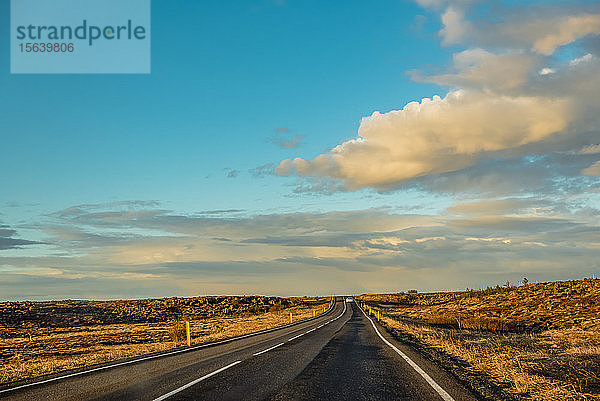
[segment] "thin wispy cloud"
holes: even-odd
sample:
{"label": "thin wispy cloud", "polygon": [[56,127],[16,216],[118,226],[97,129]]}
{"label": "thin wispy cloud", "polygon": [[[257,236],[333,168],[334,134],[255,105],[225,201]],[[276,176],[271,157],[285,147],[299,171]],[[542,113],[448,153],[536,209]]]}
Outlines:
{"label": "thin wispy cloud", "polygon": [[294,149],[300,146],[301,142],[305,135],[290,135],[290,129],[286,127],[280,127],[275,129],[275,134],[267,139],[267,141],[283,149]]}
{"label": "thin wispy cloud", "polygon": [[267,163],[248,170],[249,173],[255,178],[262,178],[268,175],[272,175],[274,174],[273,170],[276,164],[272,163]]}
{"label": "thin wispy cloud", "polygon": [[28,245],[36,245],[43,244],[43,242],[35,241],[28,240],[14,237],[18,234],[16,230],[12,229],[7,225],[0,224],[0,250],[17,249],[21,248]]}
{"label": "thin wispy cloud", "polygon": [[227,169],[226,176],[228,178],[235,178],[239,175],[240,171],[236,169]]}
{"label": "thin wispy cloud", "polygon": [[[391,280],[400,273],[406,285],[414,286],[427,276],[437,284],[464,286],[499,276],[514,278],[524,275],[535,277],[544,263],[553,274],[582,274],[599,267],[596,254],[600,233],[598,226],[600,211],[581,205],[565,209],[563,202],[519,197],[500,200],[468,200],[456,203],[439,215],[393,213],[389,210],[368,210],[268,214],[244,216],[232,211],[211,214],[195,213],[187,215],[161,209],[140,209],[133,212],[119,207],[98,213],[95,206],[87,206],[88,211],[76,215],[58,212],[49,226],[44,228],[50,242],[62,252],[62,256],[24,256],[0,257],[0,265],[11,265],[14,269],[0,287],[5,295],[28,287],[22,274],[39,276],[42,280],[51,280],[59,292],[63,286],[79,283],[85,288],[100,280],[104,283],[129,281],[150,291],[160,285],[180,291],[194,283],[219,291],[215,281],[226,281],[233,277],[252,277],[247,286],[240,282],[236,288],[251,289],[258,280],[282,293],[293,291],[297,285],[311,285],[313,274],[334,276],[344,272],[343,285],[358,285],[364,278],[361,273],[374,273],[374,283],[385,277]],[[482,266],[493,266],[493,273]],[[390,280],[390,289],[396,284]]]}
{"label": "thin wispy cloud", "polygon": [[300,145],[301,141],[304,137],[303,135],[295,135],[289,138],[275,137],[269,138],[269,142],[283,149],[292,149],[296,148]]}

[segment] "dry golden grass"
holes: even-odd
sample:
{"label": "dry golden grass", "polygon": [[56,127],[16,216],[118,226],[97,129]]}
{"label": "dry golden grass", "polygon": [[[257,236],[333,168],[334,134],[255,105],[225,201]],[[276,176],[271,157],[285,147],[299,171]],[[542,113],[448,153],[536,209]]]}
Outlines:
{"label": "dry golden grass", "polygon": [[[30,329],[9,330],[4,328],[4,336],[0,337],[0,384],[5,384],[42,375],[76,369],[129,357],[162,351],[185,345],[185,336],[174,341],[169,332],[187,316],[182,316],[178,320],[150,323],[90,325],[73,327],[37,327],[33,333]],[[209,342],[245,334],[279,326],[289,323],[289,315],[291,311],[295,321],[306,319],[322,312],[324,307],[325,298],[312,303],[297,302],[290,308],[277,307],[270,311],[254,314],[246,312],[222,316],[190,319],[192,345]]]}
{"label": "dry golden grass", "polygon": [[370,294],[359,297],[363,301],[381,305],[388,304],[394,307],[393,314],[434,323],[441,322],[458,328],[462,324],[474,328],[478,325],[497,325],[499,330],[532,329],[558,329],[575,327],[588,330],[600,330],[600,280],[583,280],[530,284],[526,286],[506,288],[490,288],[481,291],[410,294],[403,293],[395,294]]}
{"label": "dry golden grass", "polygon": [[584,280],[573,282],[543,283],[499,292],[490,291],[475,296],[471,293],[411,294],[409,299],[405,294],[370,295],[359,298],[381,312],[383,325],[417,338],[420,343],[468,363],[468,369],[481,374],[519,399],[546,401],[573,400],[600,400],[600,324],[598,310],[600,303],[600,280]]}
{"label": "dry golden grass", "polygon": [[[574,340],[578,338],[580,333],[546,332],[543,336],[518,334],[512,335],[493,333],[473,339],[464,337],[452,330],[444,330],[437,327],[418,325],[403,322],[384,316],[381,320],[388,326],[417,337],[421,341],[450,355],[456,356],[470,364],[472,369],[489,375],[500,385],[507,385],[510,392],[525,399],[540,400],[581,400],[600,399],[600,395],[587,392],[585,380],[598,382],[597,371],[586,370],[584,366],[578,366],[575,360],[568,361],[568,356],[583,352],[597,356],[598,346],[590,348],[587,343],[570,342],[570,345],[560,350],[553,350],[551,345],[556,343],[554,336],[569,336]],[[559,372],[554,372],[554,376],[564,375],[560,379],[549,374],[552,365],[563,364]],[[595,344],[600,344],[600,336],[598,332],[594,340]]]}

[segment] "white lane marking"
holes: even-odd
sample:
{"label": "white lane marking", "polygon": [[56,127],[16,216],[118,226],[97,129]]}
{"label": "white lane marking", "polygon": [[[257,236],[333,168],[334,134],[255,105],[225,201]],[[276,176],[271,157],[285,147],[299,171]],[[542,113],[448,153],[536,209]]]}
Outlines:
{"label": "white lane marking", "polygon": [[370,322],[378,335],[383,341],[386,344],[390,347],[402,357],[415,371],[421,375],[442,398],[445,401],[455,401],[450,395],[429,376],[420,366],[413,361],[404,353],[384,338],[376,327],[372,319],[368,317],[364,311],[357,305],[361,311]]}
{"label": "white lane marking", "polygon": [[278,347],[282,345],[284,345],[284,343],[281,343],[276,345],[259,352],[252,354],[255,356],[265,353]]}
{"label": "white lane marking", "polygon": [[[28,387],[35,386],[72,377],[109,369],[121,366],[137,363],[143,361],[164,357],[181,353],[193,351],[199,349],[213,346],[234,341],[275,331],[294,325],[299,324],[308,320],[318,319],[322,315],[310,318],[304,321],[264,330],[214,342],[213,342],[166,353],[159,354],[109,365],[82,371],[64,375],[40,381],[30,383],[18,386],[0,390],[0,394],[17,390]],[[333,308],[335,306],[331,306],[324,314],[329,313]]]}
{"label": "white lane marking", "polygon": [[81,375],[94,372],[108,369],[116,367],[130,364],[153,359],[178,353],[189,350],[185,349],[187,350],[183,350],[157,355],[151,356],[124,362],[96,368],[52,378],[15,387],[8,388],[0,391],[2,393],[16,390],[32,386],[34,386],[67,378]]}
{"label": "white lane marking", "polygon": [[[344,302],[344,309],[340,315],[333,319],[317,327],[315,327],[303,333],[297,335],[287,340],[287,342],[293,341],[294,340],[306,334],[308,334],[323,326],[328,324],[342,317],[346,310],[346,305]],[[264,352],[266,352],[283,344],[283,343],[276,346],[266,350],[260,352],[252,355],[259,355]]]}
{"label": "white lane marking", "polygon": [[216,370],[212,372],[178,388],[153,400],[154,401],[161,401],[166,399],[171,396],[188,388],[202,381],[223,371],[242,362],[239,360],[228,365]]}
{"label": "white lane marking", "polygon": [[300,334],[295,336],[287,340],[289,342],[294,340],[304,335],[305,334],[307,333],[302,333]]}

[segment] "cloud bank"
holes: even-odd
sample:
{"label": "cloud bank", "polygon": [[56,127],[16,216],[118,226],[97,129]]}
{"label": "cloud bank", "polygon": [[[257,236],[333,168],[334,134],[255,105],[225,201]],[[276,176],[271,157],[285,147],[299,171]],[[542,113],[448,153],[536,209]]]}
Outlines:
{"label": "cloud bank", "polygon": [[158,208],[97,205],[79,205],[49,215],[47,221],[39,227],[48,236],[46,243],[55,251],[44,254],[0,255],[0,289],[3,299],[43,299],[71,297],[113,298],[139,296],[264,293],[276,295],[371,291],[396,291],[411,288],[428,289],[454,289],[521,279],[524,275],[534,280],[584,276],[600,269],[596,253],[600,244],[599,209],[576,201],[576,192],[565,195],[569,202],[520,196],[494,200],[468,200],[456,202],[437,215],[400,213],[387,209],[247,215],[236,209],[183,214]]}
{"label": "cloud bank", "polygon": [[[414,178],[457,171],[490,159],[522,156],[542,152],[564,152],[588,145],[591,137],[598,134],[600,102],[595,94],[600,87],[600,61],[590,53],[568,60],[558,49],[572,44],[574,53],[583,39],[593,43],[600,38],[600,7],[569,7],[539,4],[527,7],[498,5],[494,15],[487,14],[468,1],[418,1],[423,6],[439,10],[442,27],[439,33],[444,45],[463,45],[468,47],[456,53],[447,73],[432,75],[417,71],[411,71],[413,79],[450,87],[447,94],[409,103],[400,109],[383,113],[377,112],[362,119],[357,136],[312,159],[298,158],[282,160],[273,171],[282,176],[296,175],[313,179],[338,182],[346,190],[369,188],[389,191]],[[582,174],[593,175],[593,168]]]}

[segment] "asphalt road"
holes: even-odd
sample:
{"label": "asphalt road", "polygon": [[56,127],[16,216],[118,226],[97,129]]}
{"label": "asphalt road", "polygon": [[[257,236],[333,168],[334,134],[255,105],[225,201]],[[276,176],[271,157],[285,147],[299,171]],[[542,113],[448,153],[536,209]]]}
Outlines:
{"label": "asphalt road", "polygon": [[0,399],[13,400],[198,400],[424,400],[470,401],[477,399],[445,372],[421,357],[415,352],[391,339],[384,330],[366,316],[355,303],[345,303],[338,300],[331,312],[316,319],[278,330],[221,344],[173,354],[51,381],[0,393]]}

